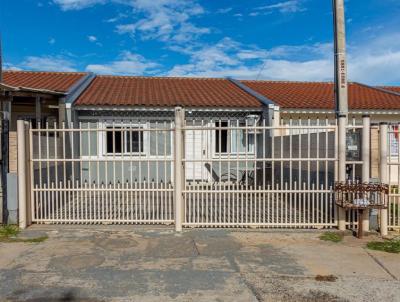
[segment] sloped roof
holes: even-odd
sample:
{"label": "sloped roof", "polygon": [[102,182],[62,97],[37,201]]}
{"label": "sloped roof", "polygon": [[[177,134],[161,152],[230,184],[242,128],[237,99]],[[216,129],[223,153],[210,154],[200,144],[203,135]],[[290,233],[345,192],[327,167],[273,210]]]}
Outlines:
{"label": "sloped roof", "polygon": [[78,81],[82,78],[87,75],[87,73],[79,72],[43,72],[21,71],[3,71],[3,83],[15,87],[23,87],[35,89],[39,89],[55,91],[60,92],[66,92]]}
{"label": "sloped roof", "polygon": [[[331,82],[297,82],[275,81],[247,81],[240,81],[257,92],[263,95],[281,107],[291,109],[327,109],[332,110],[335,108],[334,95],[334,84]],[[349,109],[400,109],[400,96],[392,92],[358,83],[353,82],[348,85],[349,97]]]}
{"label": "sloped roof", "polygon": [[117,76],[97,76],[76,101],[74,105],[81,106],[146,106],[169,107],[177,106],[198,107],[261,107],[260,101],[244,91],[227,79],[205,78],[183,78],[161,77],[139,77]]}

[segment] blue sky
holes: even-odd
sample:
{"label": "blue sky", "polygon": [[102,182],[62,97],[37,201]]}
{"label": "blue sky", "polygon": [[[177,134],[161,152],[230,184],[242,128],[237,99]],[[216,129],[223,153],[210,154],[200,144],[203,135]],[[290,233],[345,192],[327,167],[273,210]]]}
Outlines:
{"label": "blue sky", "polygon": [[[0,28],[2,36],[4,60],[8,69],[76,71],[90,71],[102,74],[112,74],[158,76],[187,76],[232,77],[244,79],[305,80],[332,80],[333,70],[331,0],[148,0],[2,0],[0,6]],[[349,71],[350,80],[373,84],[400,84],[400,0],[346,0],[346,13]]]}

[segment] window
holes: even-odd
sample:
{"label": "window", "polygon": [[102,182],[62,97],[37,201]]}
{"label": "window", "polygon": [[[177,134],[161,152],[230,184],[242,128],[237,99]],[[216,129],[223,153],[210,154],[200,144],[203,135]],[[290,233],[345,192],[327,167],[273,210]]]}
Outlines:
{"label": "window", "polygon": [[106,153],[109,154],[135,153],[143,153],[143,131],[138,128],[133,129],[129,129],[118,127],[106,127],[113,130],[106,130]]}
{"label": "window", "polygon": [[126,142],[127,143],[126,150],[129,153],[134,152],[132,153],[136,153],[143,152],[143,131],[137,130],[128,130],[126,134],[127,137]]}
{"label": "window", "polygon": [[398,126],[390,126],[389,130],[389,134],[390,152],[390,156],[398,156],[399,154],[399,130]]}
{"label": "window", "polygon": [[248,130],[244,129],[233,129],[231,130],[227,129],[229,125],[232,127],[245,127],[247,123],[243,122],[238,123],[236,122],[220,121],[222,122],[215,122],[216,128],[220,127],[223,129],[215,129],[215,154],[221,154],[228,153],[235,154],[246,153],[246,151],[250,153],[254,152],[254,132],[250,127]]}
{"label": "window", "polygon": [[[216,139],[215,142],[215,152],[218,153],[227,153],[228,151],[228,131],[227,129],[216,129],[215,134]],[[217,127],[224,127],[226,128],[228,126],[228,122],[224,121],[220,122],[216,122],[215,125]]]}

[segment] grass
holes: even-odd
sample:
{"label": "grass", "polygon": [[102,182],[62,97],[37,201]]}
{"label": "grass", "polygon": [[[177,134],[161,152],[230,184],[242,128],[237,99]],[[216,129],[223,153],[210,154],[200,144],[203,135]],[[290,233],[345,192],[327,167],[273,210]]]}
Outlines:
{"label": "grass", "polygon": [[2,225],[4,226],[0,226],[0,242],[7,243],[21,242],[26,243],[39,243],[44,241],[49,238],[47,237],[49,236],[43,236],[32,238],[17,238],[17,237],[20,232],[19,228],[17,226],[13,225]]}
{"label": "grass", "polygon": [[340,234],[335,232],[324,232],[319,238],[324,241],[329,241],[337,243],[342,241],[343,239],[343,235]]}
{"label": "grass", "polygon": [[2,225],[4,226],[0,226],[0,238],[4,238],[15,237],[19,234],[20,231],[18,227],[14,225]]}
{"label": "grass", "polygon": [[393,240],[378,241],[374,241],[367,243],[367,248],[373,250],[382,251],[390,253],[400,253],[400,240],[398,239],[391,239]]}

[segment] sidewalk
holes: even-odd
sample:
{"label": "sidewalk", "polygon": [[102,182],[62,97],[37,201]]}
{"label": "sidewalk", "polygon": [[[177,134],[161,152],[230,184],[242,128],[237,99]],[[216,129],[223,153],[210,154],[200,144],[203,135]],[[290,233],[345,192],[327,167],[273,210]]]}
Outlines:
{"label": "sidewalk", "polygon": [[365,243],[376,238],[370,237],[360,240],[347,235],[342,243],[323,242],[318,238],[321,233],[316,231],[222,230],[185,230],[181,235],[168,228],[117,226],[33,226],[21,234],[31,237],[47,234],[50,238],[41,243],[0,243],[0,301],[197,301],[400,301],[400,255],[372,251],[364,248]]}

